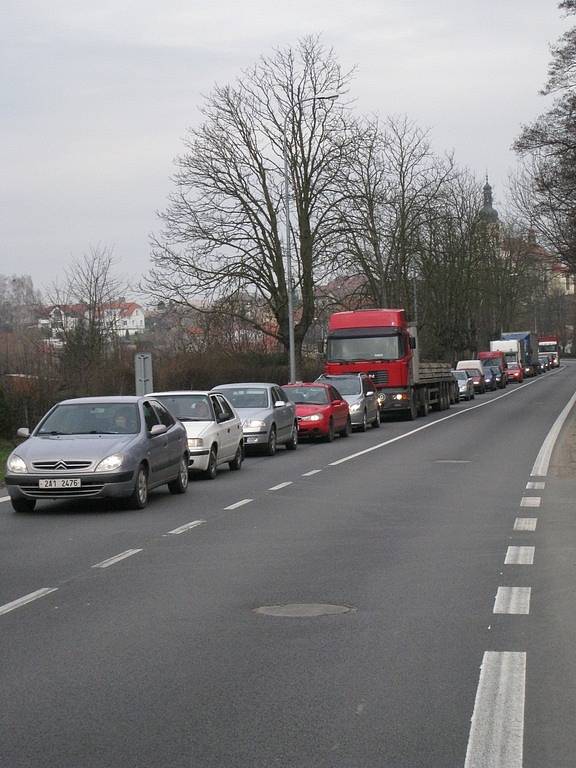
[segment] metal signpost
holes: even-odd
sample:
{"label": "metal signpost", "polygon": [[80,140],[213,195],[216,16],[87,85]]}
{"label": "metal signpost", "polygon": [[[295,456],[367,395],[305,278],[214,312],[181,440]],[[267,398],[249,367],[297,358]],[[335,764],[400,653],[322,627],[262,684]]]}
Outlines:
{"label": "metal signpost", "polygon": [[152,355],[148,353],[135,353],[135,381],[136,395],[144,395],[153,391],[153,380]]}

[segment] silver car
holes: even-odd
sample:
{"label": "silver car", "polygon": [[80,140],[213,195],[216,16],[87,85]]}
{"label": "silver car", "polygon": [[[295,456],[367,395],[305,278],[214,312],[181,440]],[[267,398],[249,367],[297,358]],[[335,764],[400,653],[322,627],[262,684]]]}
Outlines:
{"label": "silver car", "polygon": [[150,489],[167,483],[170,493],[179,494],[186,492],[188,485],[188,453],[186,429],[159,402],[149,397],[122,396],[73,399],[56,404],[43,418],[30,435],[29,429],[18,429],[18,436],[29,438],[12,452],[7,461],[6,484],[14,509],[19,512],[33,511],[38,499],[99,499],[109,497],[127,499],[130,508],[141,509],[147,505]]}
{"label": "silver car", "polygon": [[375,428],[380,427],[380,412],[377,395],[373,382],[368,376],[360,374],[348,374],[336,375],[322,374],[316,381],[332,384],[348,403],[352,426],[366,432],[369,423]]}
{"label": "silver car", "polygon": [[284,444],[288,450],[295,450],[298,442],[298,428],[294,405],[277,385],[269,383],[233,383],[214,387],[212,391],[224,394],[228,400],[239,414],[242,420],[245,448],[261,447],[269,457],[275,454],[278,445]]}

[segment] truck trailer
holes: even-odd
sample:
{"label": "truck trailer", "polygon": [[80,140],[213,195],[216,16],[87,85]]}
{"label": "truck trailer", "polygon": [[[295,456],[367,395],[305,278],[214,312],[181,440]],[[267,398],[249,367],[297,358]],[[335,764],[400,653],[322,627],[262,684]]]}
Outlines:
{"label": "truck trailer", "polygon": [[408,325],[404,309],[369,309],[334,313],[329,317],[325,369],[325,373],[333,375],[356,373],[365,373],[371,378],[377,391],[381,414],[400,411],[411,419],[427,414],[431,409],[444,410],[456,399],[456,383],[449,364],[441,362],[420,362],[416,328]]}

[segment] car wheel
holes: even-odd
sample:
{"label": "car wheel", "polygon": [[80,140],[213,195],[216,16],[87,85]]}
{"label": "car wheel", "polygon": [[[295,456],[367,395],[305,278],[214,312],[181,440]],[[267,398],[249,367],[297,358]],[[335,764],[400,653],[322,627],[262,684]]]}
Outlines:
{"label": "car wheel", "polygon": [[277,439],[276,428],[273,424],[270,431],[267,444],[265,450],[265,454],[271,457],[276,454],[277,446]]}
{"label": "car wheel", "polygon": [[324,440],[327,442],[332,442],[334,439],[335,435],[334,424],[332,419],[330,419],[329,424],[328,431],[326,435],[324,436]]}
{"label": "car wheel", "polygon": [[36,504],[36,500],[32,499],[22,498],[12,499],[11,502],[14,511],[20,513],[28,513],[34,511]]}
{"label": "car wheel", "polygon": [[296,422],[293,426],[292,433],[290,439],[286,444],[286,450],[296,450],[298,443],[298,430]]}
{"label": "car wheel", "polygon": [[381,423],[380,413],[379,409],[377,409],[375,418],[372,422],[372,427],[375,428],[379,428]]}
{"label": "car wheel", "polygon": [[136,476],[135,486],[131,495],[128,499],[127,505],[129,509],[143,509],[147,506],[149,494],[148,481],[148,473],[144,464],[141,464],[138,469]]}
{"label": "car wheel", "polygon": [[171,494],[184,494],[187,490],[189,481],[188,462],[188,458],[185,454],[181,459],[178,475],[174,480],[168,483],[168,488]]}
{"label": "car wheel", "polygon": [[241,442],[238,446],[235,456],[233,460],[229,462],[229,466],[230,470],[235,471],[240,470],[243,462],[244,456],[244,452],[243,445]]}
{"label": "car wheel", "polygon": [[211,480],[215,479],[217,475],[217,451],[216,446],[212,446],[210,450],[209,458],[208,462],[208,466],[204,473],[204,477]]}
{"label": "car wheel", "polygon": [[340,437],[346,438],[349,437],[352,431],[352,427],[350,417],[347,418],[347,419],[345,428],[339,432]]}
{"label": "car wheel", "polygon": [[362,422],[359,427],[359,431],[364,432],[366,432],[368,427],[367,413],[364,409]]}

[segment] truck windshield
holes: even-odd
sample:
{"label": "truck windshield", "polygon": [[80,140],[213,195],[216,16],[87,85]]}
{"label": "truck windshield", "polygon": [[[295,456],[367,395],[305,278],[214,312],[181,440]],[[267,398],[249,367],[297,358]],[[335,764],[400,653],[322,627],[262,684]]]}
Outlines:
{"label": "truck windshield", "polygon": [[540,342],[539,345],[539,351],[543,353],[555,353],[557,350],[557,346],[559,346],[555,343],[544,343]]}
{"label": "truck windshield", "polygon": [[328,339],[327,350],[327,362],[348,362],[370,360],[396,360],[402,356],[401,336],[397,335],[391,336],[357,337],[332,337]]}

